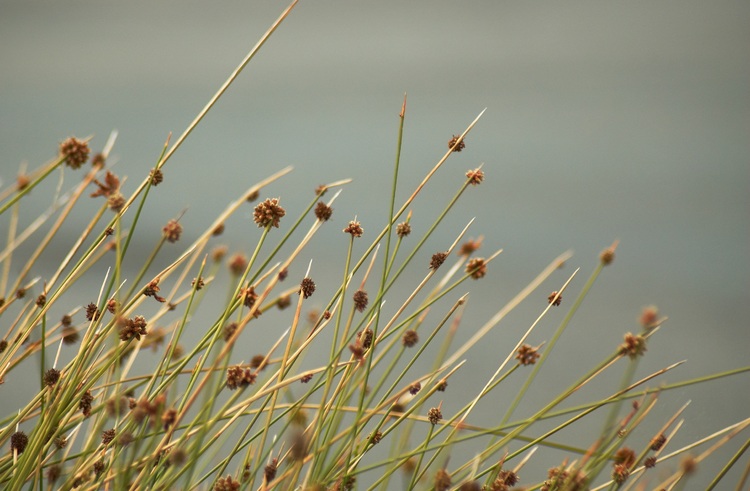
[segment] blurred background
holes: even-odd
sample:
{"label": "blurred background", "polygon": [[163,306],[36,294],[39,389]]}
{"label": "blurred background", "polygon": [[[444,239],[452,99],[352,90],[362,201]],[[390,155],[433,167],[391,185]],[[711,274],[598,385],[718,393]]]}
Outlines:
{"label": "blurred background", "polygon": [[[414,234],[424,231],[464,179],[465,172],[484,163],[485,183],[468,191],[423,252],[425,266],[432,252],[446,249],[467,222],[476,217],[468,236],[484,236],[483,256],[504,248],[482,283],[474,283],[460,337],[467,338],[559,254],[571,248],[575,256],[473,351],[461,378],[484,381],[546,304],[546,297],[580,267],[561,308],[551,312],[529,341],[535,345],[549,338],[597,262],[600,251],[619,238],[616,261],[605,270],[553,354],[544,380],[525,402],[534,409],[617,346],[626,331],[636,331],[642,307],[653,304],[670,319],[652,339],[637,372],[642,376],[681,359],[688,362],[662,379],[665,384],[748,365],[750,197],[750,3],[741,1],[588,2],[420,1],[347,2],[338,0],[302,1],[166,166],[165,181],[150,197],[152,211],[141,228],[158,234],[165,221],[188,209],[183,219],[188,239],[196,237],[228,203],[255,182],[290,164],[295,171],[263,191],[260,198],[277,197],[293,217],[312,199],[315,185],[353,177],[335,204],[331,239],[314,241],[292,273],[301,279],[309,258],[314,258],[312,278],[331,293],[338,284],[346,242],[339,231],[355,214],[371,238],[385,223],[402,98],[408,93],[398,201],[402,202],[447,149],[447,142],[487,107],[460,154],[454,154],[414,207]],[[128,177],[123,191],[132,191],[154,165],[169,132],[178,137],[287,4],[278,1],[34,2],[2,0],[0,8],[0,172],[4,187],[13,183],[21,165],[33,169],[56,155],[58,143],[68,136],[93,136],[92,147],[99,151],[114,128],[120,132],[110,160],[117,174]],[[749,416],[748,378],[745,374],[709,384],[666,392],[653,416],[656,429],[687,400],[686,422],[672,450]],[[234,250],[249,248],[260,232],[253,223],[239,221],[221,238]],[[742,442],[737,440],[703,464],[691,490],[706,484]],[[562,453],[533,460],[522,474],[522,484],[543,479],[546,469],[562,461]],[[498,409],[480,409],[469,421],[485,425],[502,414],[508,394],[496,394]],[[579,403],[615,391],[620,377],[614,374]],[[597,429],[577,428],[563,436],[588,447]],[[24,388],[10,384],[2,386],[3,414],[14,410],[7,392]],[[459,400],[443,404],[444,415],[463,404]],[[747,457],[730,473],[736,483]],[[423,276],[424,268],[417,269],[409,289]],[[135,245],[147,252],[154,242]]]}

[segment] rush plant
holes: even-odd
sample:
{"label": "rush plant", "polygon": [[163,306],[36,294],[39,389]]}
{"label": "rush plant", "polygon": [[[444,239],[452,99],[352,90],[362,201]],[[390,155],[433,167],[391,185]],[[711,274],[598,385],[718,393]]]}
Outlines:
{"label": "rush plant", "polygon": [[[396,200],[406,99],[399,114],[391,190],[384,195],[381,223],[359,223],[356,210],[336,210],[336,199],[351,181],[347,178],[319,186],[302,209],[285,209],[283,196],[265,196],[265,188],[292,172],[287,167],[260,179],[234,200],[192,243],[184,244],[183,229],[189,215],[168,221],[157,236],[142,226],[152,195],[167,176],[170,158],[295,6],[292,2],[178,139],[166,142],[152,169],[133,190],[126,193],[122,177],[107,162],[117,137],[115,133],[94,153],[96,140],[67,137],[53,160],[17,177],[14,184],[0,191],[0,211],[6,239],[0,255],[0,380],[22,379],[35,387],[33,398],[18,400],[0,385],[4,400],[15,408],[0,421],[0,485],[5,489],[93,489],[334,490],[363,489],[485,490],[682,489],[716,449],[738,436],[745,440],[713,479],[711,487],[745,489],[746,482],[727,483],[721,479],[748,447],[748,418],[680,449],[671,444],[682,425],[681,410],[658,424],[659,431],[641,430],[668,391],[749,371],[750,367],[679,382],[661,382],[676,363],[641,378],[634,374],[651,338],[660,335],[664,319],[653,306],[644,310],[640,323],[594,365],[530,412],[524,403],[561,336],[598,278],[615,259],[617,241],[603,250],[582,288],[573,288],[578,269],[558,281],[553,292],[540,290],[572,256],[568,251],[555,258],[511,300],[463,341],[456,337],[472,288],[485,288],[501,250],[479,256],[482,240],[467,238],[471,221],[438,251],[426,250],[428,240],[450,212],[462,214],[461,196],[487,186],[483,167],[467,169],[433,220],[413,218],[412,207],[432,181],[444,178],[443,165],[463,149],[482,112],[458,135],[448,136],[445,152],[403,202]],[[314,265],[305,264],[306,275],[294,278],[289,272],[303,260],[302,250],[314,239],[347,242],[335,285],[318,285]],[[478,346],[487,341],[499,346],[494,372],[473,374],[474,387],[451,384]],[[543,299],[523,335],[498,341],[493,330],[516,307],[529,298]],[[227,220],[243,213],[255,243],[232,255],[219,241]],[[541,345],[530,344],[539,322],[556,309],[567,309],[554,333]],[[523,469],[548,448],[566,455],[558,464],[540,475]],[[581,424],[602,428],[586,447],[557,438]],[[571,403],[571,398],[603,377],[617,382],[585,404]],[[268,347],[251,354],[237,347],[261,333],[272,340]],[[50,198],[47,211],[29,220],[23,206]],[[472,416],[483,406],[492,408],[497,418],[482,426]],[[344,230],[328,222],[334,214],[347,217]],[[83,226],[75,224],[82,210],[92,210]],[[520,390],[504,391],[506,384],[521,380]],[[150,244],[150,254],[136,253]]]}

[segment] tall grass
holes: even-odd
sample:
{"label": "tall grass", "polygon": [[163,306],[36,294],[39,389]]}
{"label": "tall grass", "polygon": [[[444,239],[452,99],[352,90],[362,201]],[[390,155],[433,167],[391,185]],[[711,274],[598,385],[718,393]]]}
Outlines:
{"label": "tall grass", "polygon": [[[525,401],[556,344],[598,278],[615,259],[617,242],[604,249],[580,292],[571,287],[577,269],[551,293],[539,289],[572,255],[567,252],[552,260],[525,288],[461,343],[455,336],[468,304],[468,288],[484,288],[501,250],[479,257],[482,240],[468,239],[471,221],[437,252],[424,246],[449,213],[462,213],[461,196],[483,185],[484,169],[469,169],[432,223],[413,223],[421,233],[412,235],[412,207],[448,160],[462,150],[481,113],[449,141],[444,154],[403,203],[397,201],[400,152],[407,106],[405,98],[399,114],[391,190],[383,198],[382,222],[361,224],[352,209],[345,229],[330,231],[337,195],[346,190],[349,179],[318,186],[304,209],[283,209],[284,197],[264,197],[264,188],[290,174],[290,167],[269,175],[239,195],[191,244],[183,245],[181,216],[167,223],[158,237],[140,225],[169,159],[294,7],[293,1],[178,139],[166,142],[151,171],[130,195],[123,194],[122,180],[108,164],[116,133],[92,157],[94,141],[69,138],[61,143],[58,157],[20,176],[0,194],[6,237],[2,253],[0,379],[20,379],[39,387],[29,400],[13,401],[18,407],[0,423],[0,481],[4,489],[492,489],[689,489],[689,479],[718,448],[742,433],[746,440],[713,480],[712,487],[744,489],[747,470],[736,484],[721,479],[747,448],[748,418],[683,448],[673,448],[672,438],[683,427],[682,409],[649,433],[640,430],[669,389],[704,383],[750,370],[750,366],[667,385],[659,379],[677,363],[638,379],[636,367],[665,320],[654,307],[644,310],[640,323],[594,365],[529,413]],[[466,367],[466,359],[513,309],[528,298],[545,298],[522,337],[504,339],[495,373],[473,374],[474,386],[453,387],[452,377]],[[324,229],[327,241],[346,241],[349,249],[340,260],[339,282],[319,299],[314,263],[301,278],[288,273],[302,260],[301,251]],[[258,232],[256,243],[232,256],[218,242],[226,221],[250,205]],[[266,321],[285,328],[268,349],[255,357],[235,348],[239,339],[253,339]],[[521,471],[539,448],[553,448],[567,456],[542,476]],[[530,344],[535,327],[554,309],[569,309],[550,339],[537,347]],[[616,381],[613,389],[582,405],[571,404],[571,396],[601,377]],[[555,437],[578,425],[597,426],[599,435],[584,448]],[[51,190],[52,202],[43,214],[28,220],[26,208],[50,194],[32,193],[36,188]],[[484,405],[499,415],[491,426],[476,426],[471,416]],[[99,204],[81,230],[71,218],[93,198]],[[87,305],[75,304],[94,282],[100,286]],[[447,413],[442,402],[458,393],[462,404]],[[510,397],[502,388],[518,379],[525,380]],[[413,264],[422,265],[423,277],[412,278]],[[310,314],[311,296],[323,308]],[[64,237],[76,237],[72,244],[60,245]],[[186,332],[202,333],[196,343]],[[152,243],[149,254],[136,253]],[[196,326],[195,318],[212,320]]]}

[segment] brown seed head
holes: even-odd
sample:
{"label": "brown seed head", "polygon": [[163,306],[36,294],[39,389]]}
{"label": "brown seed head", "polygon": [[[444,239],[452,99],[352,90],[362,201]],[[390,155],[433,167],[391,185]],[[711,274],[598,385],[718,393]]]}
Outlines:
{"label": "brown seed head", "polygon": [[428,412],[428,418],[430,422],[432,425],[436,425],[442,418],[442,413],[440,409],[441,408],[433,407]]}
{"label": "brown seed head", "polygon": [[468,179],[470,184],[474,186],[478,185],[482,183],[484,179],[484,172],[480,169],[476,169],[467,171],[466,176]]}
{"label": "brown seed head", "polygon": [[98,187],[90,196],[93,198],[100,196],[104,196],[108,198],[119,192],[120,186],[120,180],[115,174],[110,171],[107,171],[103,183],[96,179],[92,182]]}
{"label": "brown seed head", "polygon": [[84,416],[84,417],[88,418],[91,413],[91,404],[94,399],[92,394],[90,390],[87,390],[82,396],[79,402],[79,408]]}
{"label": "brown seed head", "polygon": [[602,265],[606,266],[610,264],[614,261],[615,257],[615,252],[617,247],[619,243],[619,240],[615,240],[609,247],[603,250],[600,254],[600,260]]}
{"label": "brown seed head", "polygon": [[187,454],[184,449],[177,448],[173,448],[169,454],[168,459],[169,463],[177,467],[181,467],[185,463],[187,459]]}
{"label": "brown seed head", "polygon": [[121,211],[125,205],[126,201],[125,197],[118,191],[117,191],[108,196],[107,201],[107,206],[113,211],[117,213]]}
{"label": "brown seed head", "polygon": [[73,169],[79,169],[88,159],[90,151],[88,143],[77,139],[75,137],[71,137],[60,144],[60,154],[64,157],[64,161],[66,165]]}
{"label": "brown seed head", "polygon": [[219,477],[213,487],[213,491],[239,491],[240,487],[240,483],[232,478],[232,476]]}
{"label": "brown seed head", "polygon": [[46,303],[47,297],[46,299],[46,295],[42,294],[40,294],[37,298],[35,303],[37,307],[42,308],[43,308]]}
{"label": "brown seed head", "polygon": [[420,382],[416,382],[410,386],[408,390],[411,395],[416,395],[421,389],[421,384]]}
{"label": "brown seed head", "polygon": [[28,444],[28,438],[26,434],[22,431],[17,431],[11,435],[11,452],[15,452],[20,455],[26,448]]}
{"label": "brown seed head", "polygon": [[91,303],[87,305],[86,310],[86,316],[87,320],[91,321],[94,320],[98,320],[100,316],[100,312],[95,304]]}
{"label": "brown seed head", "polygon": [[473,279],[477,280],[483,278],[486,274],[487,270],[487,266],[484,258],[474,258],[469,260],[466,267],[466,273],[470,275]]}
{"label": "brown seed head", "polygon": [[60,378],[60,372],[54,368],[50,368],[45,372],[44,377],[44,382],[48,387],[52,387],[57,383]]}
{"label": "brown seed head", "polygon": [[558,306],[561,304],[562,298],[562,294],[558,295],[558,291],[553,291],[548,297],[548,302],[552,304],[554,306]]}
{"label": "brown seed head", "polygon": [[366,291],[360,289],[354,293],[353,298],[355,307],[359,312],[363,312],[366,308],[368,304],[368,295]]}
{"label": "brown seed head", "polygon": [[407,236],[411,233],[411,225],[407,222],[402,222],[397,225],[396,231],[399,238],[403,238]]}
{"label": "brown seed head", "polygon": [[379,431],[377,431],[373,434],[367,435],[367,439],[371,445],[375,445],[379,443],[382,439],[383,434]]}
{"label": "brown seed head", "polygon": [[103,459],[100,459],[94,463],[93,467],[97,480],[105,470],[105,463]]}
{"label": "brown seed head", "polygon": [[245,255],[239,252],[238,252],[229,258],[228,266],[231,273],[238,276],[242,274],[248,265],[248,261]]}
{"label": "brown seed head", "polygon": [[146,330],[147,322],[143,316],[136,316],[131,319],[124,319],[122,318],[118,320],[118,324],[120,325],[119,336],[122,341],[129,341],[133,339],[140,340],[140,337],[148,334]]}
{"label": "brown seed head", "polygon": [[274,457],[269,464],[265,466],[264,471],[264,475],[266,482],[271,482],[275,478],[278,466],[278,460]]}
{"label": "brown seed head", "polygon": [[447,252],[439,252],[432,255],[429,267],[433,270],[437,270],[444,262],[447,257]]}
{"label": "brown seed head", "polygon": [[229,389],[232,390],[239,388],[244,388],[255,383],[257,376],[250,368],[244,368],[240,365],[229,367],[227,374],[226,384]]}
{"label": "brown seed head", "polygon": [[160,303],[164,303],[167,299],[157,294],[160,290],[159,283],[161,279],[157,277],[153,280],[144,288],[143,295],[148,297],[152,297]]}
{"label": "brown seed head", "polygon": [[82,474],[78,475],[73,479],[72,486],[74,489],[77,488],[81,486],[85,483],[90,480],[90,474],[88,471],[84,471]]}
{"label": "brown seed head", "polygon": [[225,342],[229,341],[236,331],[238,327],[238,325],[236,322],[232,322],[225,325],[223,333]]}
{"label": "brown seed head", "polygon": [[131,401],[129,401],[129,407],[131,410],[131,416],[136,423],[141,424],[145,419],[152,411],[150,402],[146,399],[142,398],[133,405]]}
{"label": "brown seed head", "polygon": [[406,330],[402,338],[402,342],[403,346],[410,348],[417,344],[419,340],[418,333],[414,330]]}
{"label": "brown seed head", "polygon": [[222,260],[226,255],[228,251],[228,247],[224,245],[220,245],[215,247],[211,250],[211,257],[214,262],[218,262]]}
{"label": "brown seed head", "polygon": [[516,357],[520,364],[525,366],[535,364],[537,360],[540,356],[537,351],[537,349],[527,344],[524,344],[518,349]]}
{"label": "brown seed head", "polygon": [[646,352],[646,341],[644,337],[640,335],[634,335],[631,333],[627,333],[624,337],[624,342],[620,345],[619,352],[623,355],[628,355],[632,359],[642,355]]}
{"label": "brown seed head", "polygon": [[59,465],[53,464],[48,467],[46,475],[47,479],[50,484],[54,484],[58,480],[62,474],[62,470]]}
{"label": "brown seed head", "polygon": [[8,345],[8,341],[4,339],[2,340],[0,340],[0,353],[2,353],[6,350]]}
{"label": "brown seed head", "polygon": [[471,238],[462,244],[457,252],[457,255],[467,257],[471,255],[481,247],[482,242],[483,238],[481,237],[475,240]]}
{"label": "brown seed head", "polygon": [[615,464],[613,468],[612,477],[614,481],[618,484],[622,484],[626,481],[629,476],[630,472],[627,466],[623,464]]}
{"label": "brown seed head", "polygon": [[451,477],[449,473],[444,469],[439,469],[436,473],[434,480],[434,491],[448,491],[452,484]]}
{"label": "brown seed head", "polygon": [[364,352],[364,348],[359,340],[358,341],[354,343],[349,345],[349,349],[352,354],[356,359],[361,360],[363,359]]}
{"label": "brown seed head", "polygon": [[283,310],[288,307],[291,303],[291,299],[288,295],[284,295],[277,300],[277,304],[276,304],[279,310]]}
{"label": "brown seed head", "polygon": [[30,179],[27,175],[23,174],[19,174],[17,177],[17,181],[16,185],[18,190],[21,191],[27,188],[30,183]]}
{"label": "brown seed head", "polygon": [[644,467],[648,469],[652,468],[656,465],[657,461],[656,457],[652,456],[648,456],[644,461]]}
{"label": "brown seed head", "polygon": [[462,151],[465,147],[465,143],[463,139],[459,142],[460,135],[454,135],[451,139],[448,144],[449,149],[450,149],[454,152],[458,152]]}
{"label": "brown seed head", "polygon": [[256,224],[260,227],[266,227],[271,226],[278,228],[281,218],[285,216],[285,211],[282,207],[278,205],[278,198],[269,198],[257,205],[254,210],[253,218]]}
{"label": "brown seed head", "polygon": [[327,192],[328,188],[328,186],[324,184],[320,184],[322,185],[318,185],[315,189],[314,192],[316,196],[322,196]]}
{"label": "brown seed head", "polygon": [[152,186],[157,186],[162,182],[164,178],[162,170],[160,169],[152,168],[154,169],[151,169],[149,174],[150,180]]}
{"label": "brown seed head", "polygon": [[169,429],[175,422],[177,417],[177,410],[173,408],[165,410],[162,416],[162,420],[163,426],[165,431]]}
{"label": "brown seed head", "polygon": [[644,308],[639,319],[639,323],[646,329],[652,329],[659,325],[659,312],[657,307],[652,305]]}
{"label": "brown seed head", "polygon": [[105,407],[107,415],[111,418],[116,418],[121,414],[125,413],[129,406],[129,402],[127,398],[123,396],[117,397],[113,396],[106,400]]}
{"label": "brown seed head", "polygon": [[248,308],[252,308],[256,301],[258,297],[258,295],[255,291],[253,286],[250,286],[246,288],[241,288],[238,298],[242,299],[244,306]]}
{"label": "brown seed head", "polygon": [[660,433],[651,440],[650,445],[650,449],[654,451],[659,451],[663,447],[666,442],[666,436],[662,433]]}
{"label": "brown seed head", "polygon": [[323,221],[321,222],[327,221],[331,218],[333,209],[327,205],[323,202],[318,202],[315,209],[314,213],[318,220]]}
{"label": "brown seed head", "polygon": [[567,472],[563,466],[559,467],[555,467],[548,470],[548,478],[541,489],[549,491],[551,489],[557,489],[559,485],[560,485],[566,482],[569,476],[568,470]]}
{"label": "brown seed head", "polygon": [[165,238],[168,242],[173,243],[177,242],[180,238],[183,231],[183,227],[179,223],[178,221],[173,219],[168,222],[163,228],[162,231]]}
{"label": "brown seed head", "polygon": [[257,370],[263,370],[265,367],[264,363],[266,359],[265,355],[259,354],[253,356],[250,361],[250,367]]}
{"label": "brown seed head", "polygon": [[102,153],[97,153],[92,157],[91,164],[94,167],[100,167],[98,168],[104,167],[104,166],[106,162],[106,158],[104,154]]}
{"label": "brown seed head", "polygon": [[308,298],[314,293],[316,287],[314,282],[311,278],[307,277],[302,280],[300,287],[300,292],[306,300]]}
{"label": "brown seed head", "polygon": [[342,232],[351,234],[353,238],[357,238],[361,237],[363,233],[363,229],[358,221],[350,221],[347,227]]}
{"label": "brown seed head", "polygon": [[102,432],[102,443],[103,445],[107,445],[113,441],[116,433],[114,429],[109,429]]}
{"label": "brown seed head", "polygon": [[195,287],[196,291],[201,290],[205,285],[204,279],[201,277],[197,277],[199,278],[194,278],[191,283],[191,287]]}
{"label": "brown seed head", "polygon": [[244,379],[244,369],[240,365],[228,367],[226,382],[227,387],[231,390],[233,390],[241,386]]}
{"label": "brown seed head", "polygon": [[631,448],[627,447],[622,447],[614,454],[613,459],[616,464],[622,464],[628,468],[632,466],[635,462],[637,458],[635,452]]}
{"label": "brown seed head", "polygon": [[363,349],[368,349],[371,347],[374,333],[372,329],[368,328],[358,333],[358,338],[362,345]]}
{"label": "brown seed head", "polygon": [[519,477],[514,471],[510,470],[501,470],[498,474],[498,476],[495,482],[502,483],[507,486],[512,486],[518,483]]}

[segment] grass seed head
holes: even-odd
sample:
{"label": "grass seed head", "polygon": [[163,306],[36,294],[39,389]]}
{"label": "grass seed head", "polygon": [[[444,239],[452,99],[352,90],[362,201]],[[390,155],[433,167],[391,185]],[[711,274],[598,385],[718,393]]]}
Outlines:
{"label": "grass seed head", "polygon": [[466,176],[469,181],[469,185],[476,186],[482,183],[484,179],[484,172],[480,169],[476,169],[467,171]]}
{"label": "grass seed head", "polygon": [[360,222],[354,220],[349,222],[347,226],[343,231],[344,233],[348,233],[354,238],[360,238],[363,234],[363,229],[361,226]]}
{"label": "grass seed head", "polygon": [[396,231],[399,238],[403,238],[407,236],[411,233],[411,225],[407,222],[402,222],[397,225]]}
{"label": "grass seed head", "polygon": [[260,227],[267,227],[271,226],[277,228],[279,227],[280,219],[285,216],[285,211],[282,207],[278,205],[278,198],[269,198],[257,205],[254,210],[253,218],[256,224]]}
{"label": "grass seed head", "polygon": [[22,431],[17,431],[11,435],[10,442],[11,440],[11,452],[17,452],[19,455],[23,453],[27,446],[29,441],[28,436]]}
{"label": "grass seed head", "polygon": [[71,137],[61,143],[59,148],[61,156],[63,156],[65,164],[72,169],[79,169],[88,159],[90,150],[87,142]]}
{"label": "grass seed head", "polygon": [[455,152],[460,152],[466,147],[464,139],[459,142],[460,135],[453,135],[453,137],[449,140],[448,144],[448,148]]}
{"label": "grass seed head", "polygon": [[331,218],[333,209],[324,203],[322,202],[318,202],[315,208],[314,212],[317,219],[323,222],[327,221]]}
{"label": "grass seed head", "polygon": [[439,252],[432,255],[429,267],[433,270],[437,270],[444,262],[447,257],[448,253],[446,252]]}

